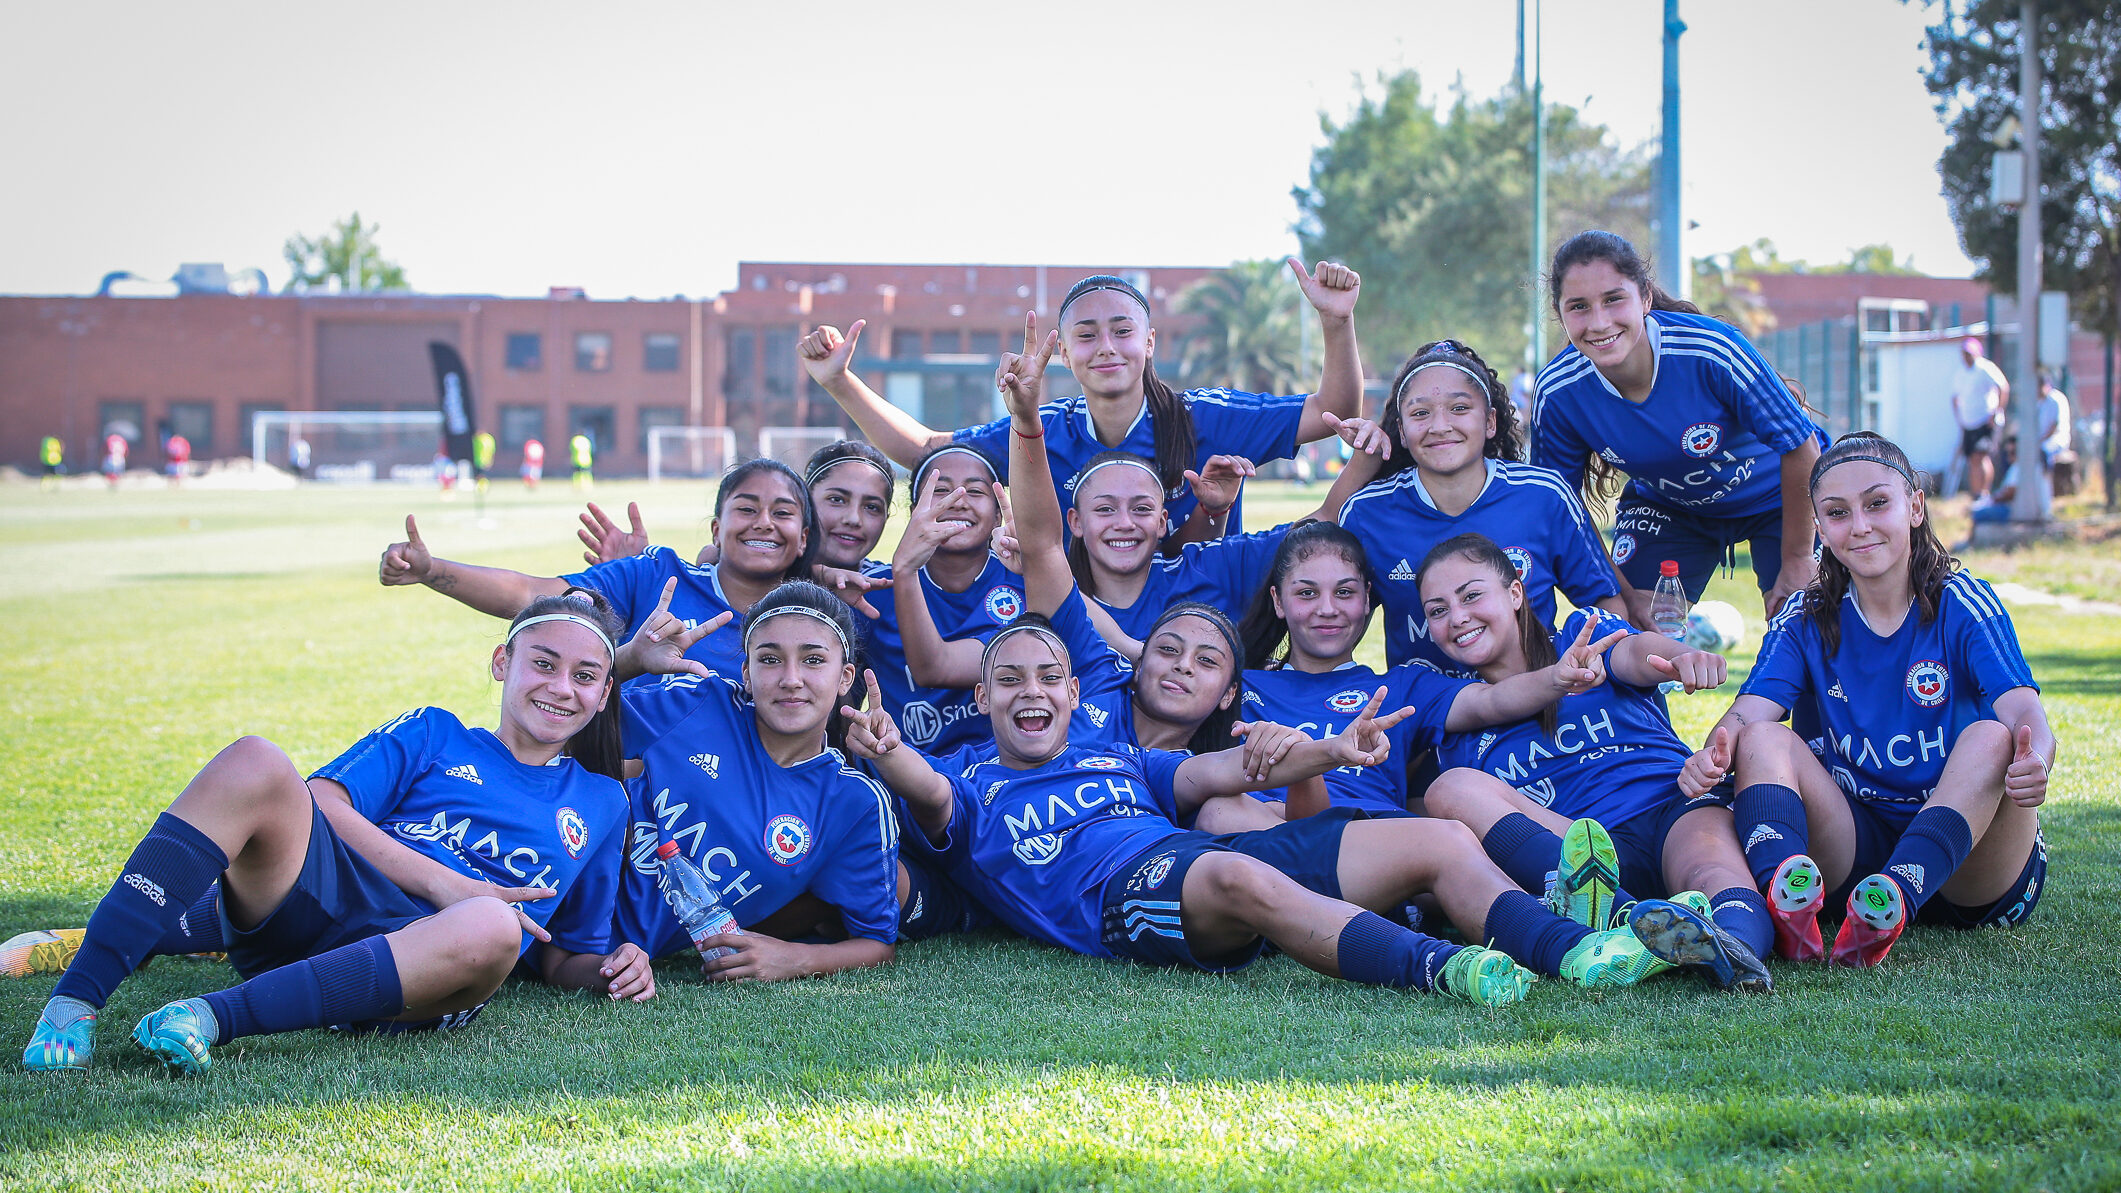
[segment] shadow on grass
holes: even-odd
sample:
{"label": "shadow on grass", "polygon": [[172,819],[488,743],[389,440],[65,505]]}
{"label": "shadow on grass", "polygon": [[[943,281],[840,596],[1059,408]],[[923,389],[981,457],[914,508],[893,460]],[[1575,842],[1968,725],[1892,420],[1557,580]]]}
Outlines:
{"label": "shadow on grass", "polygon": [[2049,695],[2071,695],[2111,701],[2121,689],[2121,659],[2081,653],[2051,653],[2027,654],[2026,660],[2043,693]]}

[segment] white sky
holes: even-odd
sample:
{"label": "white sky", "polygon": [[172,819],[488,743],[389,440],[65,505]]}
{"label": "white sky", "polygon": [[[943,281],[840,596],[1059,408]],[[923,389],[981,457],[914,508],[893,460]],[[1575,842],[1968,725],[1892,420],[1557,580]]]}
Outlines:
{"label": "white sky", "polygon": [[[421,291],[541,294],[550,284],[584,285],[592,297],[707,295],[733,285],[737,260],[1215,264],[1293,249],[1291,187],[1305,180],[1321,112],[1345,117],[1361,78],[1413,66],[1434,94],[1460,79],[1475,97],[1497,92],[1514,62],[1515,5],[1508,0],[1242,0],[1017,6],[947,3],[607,3],[125,4],[10,0],[0,21],[0,293],[86,293],[112,268],[165,278],[184,260],[261,267],[283,285],[282,241],[358,209]],[[1934,169],[1945,138],[1919,78],[1922,26],[1937,10],[1893,0],[1683,0],[1684,205],[1696,254],[1769,236],[1787,257],[1836,262],[1857,245],[1883,240],[1930,273],[1967,274]],[[1636,144],[1659,133],[1661,0],[1552,1],[1546,5],[1546,91]]]}

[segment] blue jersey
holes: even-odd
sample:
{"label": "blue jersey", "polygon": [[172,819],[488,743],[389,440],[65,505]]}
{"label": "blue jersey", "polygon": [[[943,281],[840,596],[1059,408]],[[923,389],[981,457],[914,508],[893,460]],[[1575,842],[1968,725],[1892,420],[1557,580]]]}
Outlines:
{"label": "blue jersey", "polygon": [[[1214,454],[1238,455],[1259,463],[1293,457],[1306,395],[1273,396],[1218,389],[1199,389],[1180,394],[1194,421],[1198,448],[1192,466],[1198,472]],[[1153,421],[1145,403],[1120,443],[1109,447],[1098,440],[1085,397],[1045,402],[1040,411],[1051,474],[1062,510],[1072,508],[1075,478],[1092,457],[1109,450],[1122,450],[1152,461],[1156,458]],[[980,448],[1001,465],[1001,478],[1006,484],[1011,421],[1006,418],[955,432],[954,439]],[[1172,528],[1185,524],[1197,503],[1190,485],[1183,483],[1166,497],[1166,510]],[[1231,532],[1241,528],[1241,509],[1233,509],[1227,526]]]}
{"label": "blue jersey", "polygon": [[896,822],[887,792],[831,749],[785,769],[769,756],[759,738],[753,707],[735,685],[724,679],[673,675],[621,691],[623,739],[644,764],[643,774],[631,785],[631,847],[622,878],[618,912],[619,934],[656,957],[680,951],[692,943],[656,886],[658,843],[672,839],[718,888],[739,925],[756,925],[806,891],[839,909],[847,935],[893,943],[898,922]]}
{"label": "blue jersey", "polygon": [[[490,730],[468,728],[450,711],[429,707],[408,712],[376,729],[310,777],[335,781],[347,790],[354,808],[402,844],[465,875],[505,887],[542,886],[559,891],[555,898],[524,901],[519,910],[549,931],[556,946],[577,953],[604,955],[615,947],[611,929],[625,839],[626,795],[617,781],[588,772],[565,755],[542,767],[523,764]],[[526,931],[521,944],[526,950],[534,939]]]}
{"label": "blue jersey", "polygon": [[1175,775],[1186,754],[1118,745],[1094,748],[1071,746],[1040,767],[1017,771],[997,761],[976,762],[950,778],[953,802],[949,823],[939,843],[916,831],[906,833],[906,847],[933,856],[949,876],[1010,927],[1026,936],[1092,956],[1112,956],[1101,940],[1102,886],[1126,864],[1181,831],[1175,824]]}
{"label": "blue jersey", "polygon": [[1533,462],[1554,469],[1578,489],[1593,453],[1630,476],[1630,491],[1645,501],[1721,517],[1745,517],[1781,509],[1780,457],[1811,439],[1824,449],[1828,440],[1778,375],[1737,330],[1712,317],[1654,310],[1642,322],[1655,356],[1655,374],[1647,400],[1628,402],[1572,343],[1538,374]]}
{"label": "blue jersey", "polygon": [[1369,484],[1345,503],[1340,523],[1362,542],[1384,614],[1387,661],[1392,665],[1425,659],[1449,674],[1461,670],[1430,638],[1415,575],[1423,559],[1437,544],[1462,533],[1479,532],[1499,544],[1511,558],[1541,624],[1552,626],[1557,608],[1554,593],[1558,587],[1579,609],[1619,594],[1615,574],[1579,498],[1553,471],[1520,463],[1488,459],[1488,481],[1469,508],[1454,517],[1437,510],[1414,469]]}
{"label": "blue jersey", "polygon": [[1098,600],[1123,632],[1139,641],[1167,608],[1180,601],[1198,601],[1213,605],[1239,621],[1265,583],[1274,557],[1290,526],[1284,525],[1266,531],[1186,544],[1178,556],[1157,558],[1150,563],[1142,592],[1130,606],[1122,607]]}
{"label": "blue jersey", "polygon": [[2004,692],[2021,687],[2038,689],[2017,642],[2012,621],[1988,583],[1959,572],[1946,581],[1937,617],[1926,625],[1912,608],[1892,635],[1879,636],[1865,622],[1851,590],[1839,609],[1840,642],[1829,657],[1813,619],[1803,611],[1804,591],[1795,594],[1770,623],[1741,694],[1761,696],[1794,713],[1809,707],[1825,730],[1823,759],[1841,788],[1855,799],[1908,806],[1926,802],[1960,733],[1974,721],[1996,718],[1992,702]]}
{"label": "blue jersey", "polygon": [[626,624],[626,636],[636,633],[657,608],[665,582],[675,575],[679,581],[668,611],[675,617],[703,622],[728,611],[735,614],[730,623],[695,644],[685,656],[727,676],[740,676],[744,655],[742,640],[742,612],[735,610],[721,589],[716,566],[696,566],[668,547],[651,546],[634,556],[598,564],[584,571],[562,577],[565,582],[602,593]]}
{"label": "blue jersey", "polygon": [[1069,721],[1068,740],[1072,746],[1137,745],[1133,714],[1132,685],[1134,677],[1134,663],[1107,643],[1090,620],[1086,602],[1079,589],[1072,589],[1050,619],[1056,633],[1068,649],[1072,673],[1078,682],[1079,702]]}
{"label": "blue jersey", "polygon": [[[1562,697],[1556,709],[1557,729],[1549,735],[1536,719],[1450,735],[1438,752],[1441,768],[1470,767],[1499,778],[1536,803],[1568,818],[1591,818],[1611,829],[1669,802],[1677,791],[1677,776],[1692,752],[1681,743],[1662,707],[1656,687],[1633,687],[1612,674],[1608,647],[1608,681],[1584,693]],[[1595,611],[1574,613],[1553,639],[1557,655],[1570,647],[1588,615],[1602,617],[1594,636],[1631,628],[1622,619]]]}
{"label": "blue jersey", "polygon": [[[856,618],[865,629],[865,649],[882,691],[883,705],[898,723],[906,742],[930,754],[941,754],[992,739],[991,725],[979,710],[970,689],[925,688],[913,683],[898,622],[898,594],[909,581],[901,578],[890,589],[873,591],[867,597],[880,614],[877,619]],[[1023,580],[991,556],[981,574],[963,593],[943,591],[922,568],[917,579],[936,627],[943,640],[976,639],[983,642],[1024,611]],[[888,565],[873,565],[883,570],[864,574],[891,574]]]}
{"label": "blue jersey", "polygon": [[[1400,665],[1381,675],[1352,661],[1328,672],[1310,673],[1288,668],[1246,671],[1243,701],[1247,720],[1267,720],[1297,729],[1318,741],[1340,734],[1354,721],[1380,686],[1387,688],[1380,715],[1411,705],[1416,713],[1387,732],[1393,754],[1382,766],[1339,766],[1324,776],[1331,805],[1373,811],[1405,812],[1408,798],[1406,779],[1407,764],[1418,752],[1436,747],[1445,736],[1447,717],[1459,693],[1479,681],[1448,678],[1419,663]],[[1256,792],[1260,800],[1285,801],[1286,787]]]}

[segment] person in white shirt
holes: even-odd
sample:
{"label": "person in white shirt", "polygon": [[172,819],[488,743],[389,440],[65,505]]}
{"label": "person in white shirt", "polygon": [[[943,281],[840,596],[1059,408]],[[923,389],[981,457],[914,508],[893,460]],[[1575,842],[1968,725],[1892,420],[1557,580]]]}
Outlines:
{"label": "person in white shirt", "polygon": [[1977,503],[1987,497],[1994,473],[1990,454],[2001,412],[2007,407],[2009,384],[2002,371],[1985,357],[1982,340],[1968,336],[1961,344],[1964,366],[1955,379],[1952,397],[1953,412],[1962,433],[1960,452],[1967,459],[1967,488]]}

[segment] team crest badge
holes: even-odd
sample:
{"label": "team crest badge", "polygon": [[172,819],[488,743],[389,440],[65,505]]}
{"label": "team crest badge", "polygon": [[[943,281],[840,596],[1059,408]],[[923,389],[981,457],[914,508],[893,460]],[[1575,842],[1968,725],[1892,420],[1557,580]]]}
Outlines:
{"label": "team crest badge", "polygon": [[984,605],[989,615],[997,621],[1006,623],[1015,619],[1023,612],[1023,600],[1021,594],[1015,590],[1006,586],[998,586],[989,590],[984,599]]}
{"label": "team crest badge", "polygon": [[1146,887],[1158,887],[1168,877],[1175,861],[1175,853],[1165,853],[1152,860],[1143,870],[1142,875]]}
{"label": "team crest badge", "polygon": [[808,825],[799,817],[792,814],[783,814],[773,818],[767,826],[765,836],[766,850],[775,862],[785,866],[794,864],[806,855],[812,843],[812,834]]}
{"label": "team crest badge", "polygon": [[1632,534],[1623,533],[1615,537],[1613,548],[1613,558],[1616,563],[1624,564],[1634,555],[1636,547],[1636,540]]}
{"label": "team crest badge", "polygon": [[588,831],[584,819],[571,807],[562,807],[556,815],[556,826],[562,844],[570,858],[579,858],[588,842]]}
{"label": "team crest badge", "polygon": [[1523,580],[1528,578],[1532,569],[1532,558],[1529,552],[1518,546],[1504,547],[1504,552],[1511,561],[1519,579]]}
{"label": "team crest badge", "polygon": [[1083,758],[1079,761],[1078,765],[1084,768],[1110,770],[1123,768],[1125,764],[1122,760],[1108,755],[1097,755]]}
{"label": "team crest badge", "polygon": [[1948,672],[1941,662],[1934,660],[1923,660],[1913,665],[1907,674],[1906,687],[1911,698],[1922,707],[1934,709],[1945,701],[1948,681]]}
{"label": "team crest badge", "polygon": [[1327,708],[1337,713],[1351,714],[1363,708],[1370,700],[1370,693],[1361,690],[1351,689],[1334,694],[1326,700]]}
{"label": "team crest badge", "polygon": [[1719,424],[1705,422],[1690,425],[1682,436],[1681,445],[1688,454],[1698,458],[1705,458],[1713,454],[1721,444],[1721,428]]}

